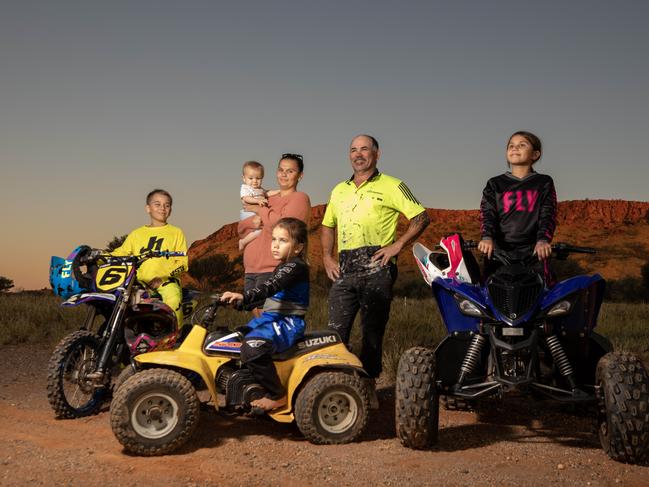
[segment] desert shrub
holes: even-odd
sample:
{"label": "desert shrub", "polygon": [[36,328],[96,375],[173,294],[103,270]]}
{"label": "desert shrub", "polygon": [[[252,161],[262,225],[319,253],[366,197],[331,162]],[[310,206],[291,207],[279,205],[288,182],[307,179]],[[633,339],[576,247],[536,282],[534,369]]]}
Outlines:
{"label": "desert shrub", "polygon": [[216,254],[206,257],[192,260],[189,265],[189,274],[200,283],[201,288],[205,290],[212,290],[223,289],[230,284],[242,277],[243,273],[243,257],[239,256],[232,260],[225,254]]}
{"label": "desert shrub", "polygon": [[649,262],[646,262],[641,268],[641,274],[642,284],[646,292],[649,293]]}
{"label": "desert shrub", "polygon": [[605,294],[605,300],[609,302],[614,302],[619,303],[623,302],[630,303],[637,303],[649,300],[649,290],[644,286],[641,278],[631,277],[627,277],[617,280],[607,280],[607,284]]}
{"label": "desert shrub", "polygon": [[4,276],[0,276],[0,292],[5,292],[14,287],[14,281]]}
{"label": "desert shrub", "polygon": [[121,246],[127,237],[127,235],[125,234],[121,236],[113,236],[113,238],[108,242],[106,246],[106,251],[111,252]]}

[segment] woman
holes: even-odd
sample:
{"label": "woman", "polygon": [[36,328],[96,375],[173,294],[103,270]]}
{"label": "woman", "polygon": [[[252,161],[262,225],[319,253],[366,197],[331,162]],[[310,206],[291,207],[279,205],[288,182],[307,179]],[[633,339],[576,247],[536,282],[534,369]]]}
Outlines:
{"label": "woman", "polygon": [[[268,197],[268,207],[253,205],[246,206],[246,210],[256,213],[256,215],[240,222],[238,226],[239,238],[243,237],[251,231],[261,229],[262,233],[255,239],[248,243],[244,250],[244,292],[252,289],[266,281],[272,274],[277,264],[271,253],[271,230],[274,224],[282,218],[289,217],[297,218],[307,224],[311,209],[309,197],[305,193],[297,191],[297,186],[303,175],[303,157],[298,154],[283,154],[279,162],[277,172],[277,180],[279,188],[279,194]],[[256,302],[253,314],[258,317],[264,302]]]}

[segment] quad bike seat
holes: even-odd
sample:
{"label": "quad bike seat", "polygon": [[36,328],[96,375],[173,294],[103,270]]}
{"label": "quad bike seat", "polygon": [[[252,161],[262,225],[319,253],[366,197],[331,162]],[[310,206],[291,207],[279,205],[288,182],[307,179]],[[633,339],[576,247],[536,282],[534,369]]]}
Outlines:
{"label": "quad bike seat", "polygon": [[[280,353],[275,354],[271,357],[275,361],[285,361],[300,355],[332,345],[342,343],[342,341],[338,333],[327,330],[309,331],[290,348]],[[243,339],[245,333],[239,330],[233,332],[226,329],[222,329],[211,332],[206,336],[203,347],[204,352],[208,355],[220,355],[224,353],[231,353],[236,354],[240,353],[241,340]]]}
{"label": "quad bike seat", "polygon": [[273,361],[282,361],[290,359],[303,354],[307,353],[336,344],[343,342],[337,332],[333,332],[328,330],[320,330],[318,331],[314,331],[306,332],[304,336],[300,339],[290,348],[281,353],[275,354],[272,357]]}

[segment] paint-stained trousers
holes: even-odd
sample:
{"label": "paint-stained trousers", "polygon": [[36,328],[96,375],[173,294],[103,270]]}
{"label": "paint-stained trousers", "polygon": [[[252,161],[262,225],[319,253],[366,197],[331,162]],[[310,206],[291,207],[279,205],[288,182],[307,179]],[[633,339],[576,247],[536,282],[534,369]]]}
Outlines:
{"label": "paint-stained trousers", "polygon": [[329,318],[328,327],[339,333],[344,343],[348,344],[354,320],[360,309],[362,341],[361,351],[359,356],[364,368],[372,378],[378,377],[382,369],[382,345],[384,333],[389,317],[393,285],[397,276],[397,266],[392,264],[377,272],[369,274],[359,273],[342,274],[332,285],[329,295]]}

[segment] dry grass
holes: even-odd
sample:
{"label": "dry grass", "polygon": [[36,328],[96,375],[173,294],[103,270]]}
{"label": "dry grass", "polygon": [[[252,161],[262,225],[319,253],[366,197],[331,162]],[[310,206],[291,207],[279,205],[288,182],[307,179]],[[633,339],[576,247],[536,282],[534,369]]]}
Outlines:
{"label": "dry grass", "polygon": [[[79,328],[85,316],[86,307],[72,308],[60,308],[60,299],[48,294],[0,294],[0,345],[13,343],[42,342],[52,344],[71,331]],[[446,334],[432,298],[414,299],[400,297],[393,301],[391,315],[384,341],[383,367],[388,376],[394,375],[400,355],[405,350],[413,346],[435,346]],[[598,331],[612,340],[617,349],[635,352],[645,359],[649,358],[649,304],[604,303],[600,317]],[[327,297],[315,294],[312,299],[307,318],[307,328],[313,330],[327,328]],[[219,323],[233,327],[245,324],[250,318],[250,314],[224,309],[220,314]],[[355,324],[350,342],[353,350],[360,350],[359,326]]]}

